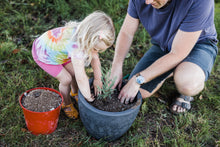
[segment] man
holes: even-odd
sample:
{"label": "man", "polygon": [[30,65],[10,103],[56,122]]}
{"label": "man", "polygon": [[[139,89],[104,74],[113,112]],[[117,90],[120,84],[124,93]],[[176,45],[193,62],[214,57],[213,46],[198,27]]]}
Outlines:
{"label": "man", "polygon": [[111,78],[117,77],[113,88],[121,84],[122,76],[123,76],[122,69],[124,59],[130,48],[135,33],[140,22],[142,23],[146,30],[150,35],[152,40],[152,46],[145,54],[137,64],[130,75],[128,83],[123,87],[118,97],[122,103],[126,104],[132,101],[140,89],[143,98],[149,97],[160,88],[164,81],[170,76],[174,76],[174,81],[177,89],[180,94],[170,108],[171,112],[176,113],[181,113],[185,112],[191,108],[190,100],[192,102],[194,96],[203,90],[205,81],[208,79],[218,51],[216,44],[217,44],[217,35],[214,23],[214,0],[210,0],[206,1],[202,0],[130,0],[126,16],[118,36],[116,44],[116,50],[111,71]]}

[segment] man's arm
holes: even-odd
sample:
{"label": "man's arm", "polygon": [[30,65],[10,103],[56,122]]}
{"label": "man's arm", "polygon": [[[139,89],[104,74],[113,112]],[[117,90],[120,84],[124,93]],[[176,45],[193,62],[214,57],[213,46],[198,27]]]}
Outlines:
{"label": "man's arm", "polygon": [[121,80],[123,75],[122,74],[122,68],[125,57],[129,50],[133,40],[134,35],[137,29],[139,24],[139,20],[132,17],[128,14],[127,14],[124,21],[118,36],[117,39],[116,44],[115,53],[112,66],[111,74],[111,78],[114,79],[114,77],[117,77],[114,85],[113,88],[115,88]]}
{"label": "man's arm", "polygon": [[[171,51],[167,54],[160,58],[151,65],[146,69],[142,71],[141,70],[141,74],[145,79],[145,83],[148,82],[157,77],[177,66],[185,57],[187,57],[196,43],[201,33],[201,31],[191,32],[186,32],[179,30],[178,31],[174,39],[172,45]],[[119,99],[121,99],[121,102],[127,101],[131,100],[132,101],[136,95],[140,87],[140,85],[136,83],[136,78],[134,75],[125,86],[124,86],[119,95]]]}
{"label": "man's arm", "polygon": [[145,77],[146,81],[145,82],[151,81],[153,79],[157,77],[175,67],[185,58],[187,57],[196,43],[201,33],[201,31],[191,32],[186,32],[179,30],[178,30],[172,44],[171,50],[168,54],[164,56],[159,59],[146,69],[140,73]]}

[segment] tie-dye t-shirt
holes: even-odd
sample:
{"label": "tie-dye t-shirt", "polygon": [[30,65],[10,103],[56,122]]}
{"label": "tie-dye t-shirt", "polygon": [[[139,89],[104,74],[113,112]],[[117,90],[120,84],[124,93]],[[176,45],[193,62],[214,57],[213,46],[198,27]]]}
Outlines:
{"label": "tie-dye t-shirt", "polygon": [[77,28],[60,27],[48,31],[43,34],[38,38],[36,39],[35,44],[35,50],[37,57],[38,55],[38,60],[44,63],[49,64],[56,65],[65,63],[69,61],[70,60],[70,56],[73,51],[73,50],[77,48],[77,43],[71,40],[72,35],[76,29]]}

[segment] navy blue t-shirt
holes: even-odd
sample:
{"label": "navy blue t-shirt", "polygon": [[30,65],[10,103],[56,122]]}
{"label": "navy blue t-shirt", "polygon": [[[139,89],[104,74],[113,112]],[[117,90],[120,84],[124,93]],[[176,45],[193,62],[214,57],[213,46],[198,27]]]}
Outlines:
{"label": "navy blue t-shirt", "polygon": [[178,29],[186,32],[190,32],[202,30],[202,32],[197,42],[201,42],[205,39],[210,39],[217,44],[217,35],[214,23],[214,0],[172,0],[169,5],[164,8],[160,9],[156,9],[149,5],[145,4],[145,0],[129,0],[128,13],[131,17],[139,19],[147,31],[150,35],[153,41],[160,45],[163,51],[164,50],[170,51],[172,44],[173,40]]}

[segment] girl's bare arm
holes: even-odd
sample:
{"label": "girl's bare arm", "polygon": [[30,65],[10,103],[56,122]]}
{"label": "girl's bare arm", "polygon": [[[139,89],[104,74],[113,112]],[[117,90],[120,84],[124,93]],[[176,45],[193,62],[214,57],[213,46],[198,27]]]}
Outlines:
{"label": "girl's bare arm", "polygon": [[89,83],[89,81],[86,73],[85,70],[84,60],[77,58],[76,58],[72,56],[71,58],[73,66],[74,71],[75,73],[75,77],[79,88],[83,96],[89,101],[93,101],[94,99],[92,95],[91,94]]}
{"label": "girl's bare arm", "polygon": [[99,92],[97,87],[98,87],[102,88],[102,84],[101,77],[102,76],[101,73],[101,65],[99,57],[98,52],[93,52],[92,54],[92,58],[91,65],[93,69],[94,75],[94,80],[93,84],[95,89],[95,95],[99,94],[101,92]]}

